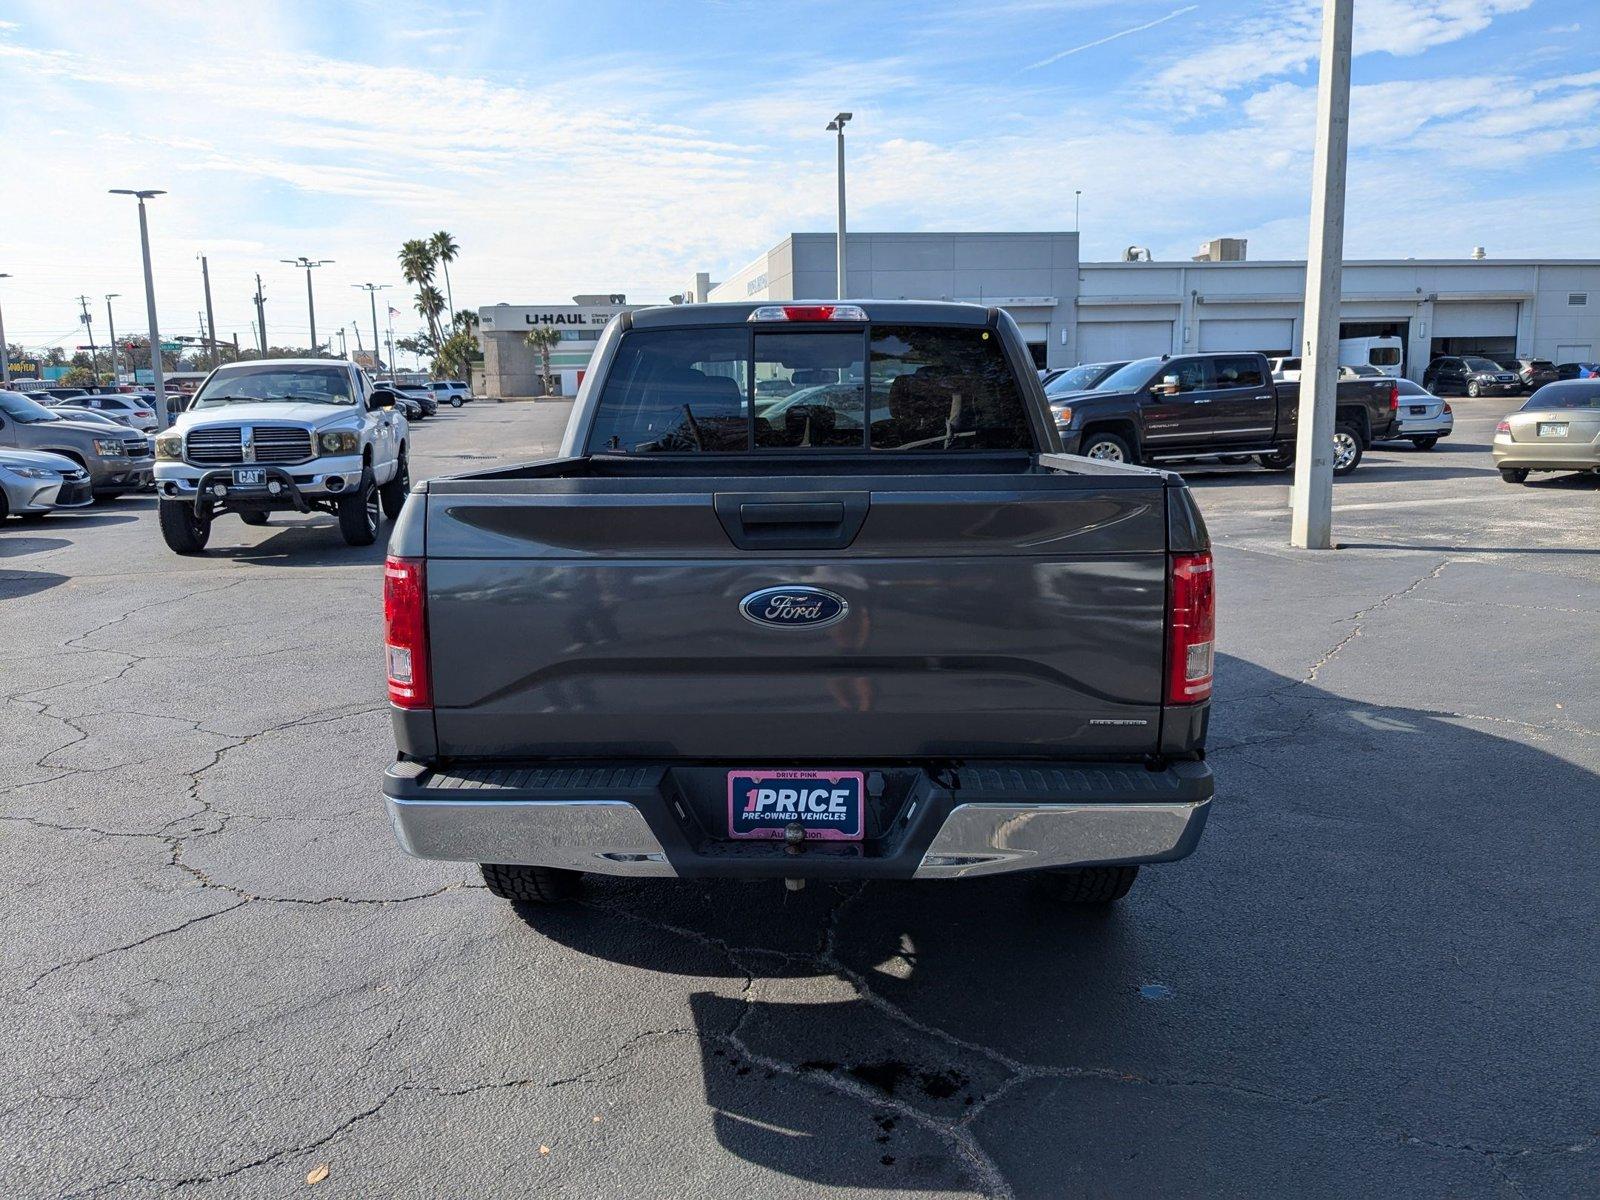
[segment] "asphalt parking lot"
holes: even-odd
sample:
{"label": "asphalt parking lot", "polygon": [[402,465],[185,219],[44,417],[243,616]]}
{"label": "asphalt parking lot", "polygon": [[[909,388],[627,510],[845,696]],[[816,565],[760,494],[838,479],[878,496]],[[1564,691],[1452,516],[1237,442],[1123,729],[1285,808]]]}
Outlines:
{"label": "asphalt parking lot", "polygon": [[[1430,453],[1384,448],[1335,488],[1337,553],[1289,552],[1286,479],[1246,466],[1192,472],[1218,551],[1220,657],[1211,745],[1219,796],[1199,855],[1143,874],[1128,900],[1104,916],[1056,910],[1024,879],[849,887],[596,881],[582,903],[527,922],[486,894],[472,869],[406,859],[393,844],[377,790],[391,747],[379,654],[382,547],[345,548],[331,519],[219,520],[208,558],[177,559],[162,544],[149,497],[0,529],[0,858],[6,969],[0,983],[0,1196],[545,1196],[1594,1195],[1600,1171],[1600,844],[1594,817],[1600,761],[1600,488],[1592,476],[1504,485],[1487,454],[1495,419],[1515,402],[1459,400],[1457,436]],[[555,448],[563,406],[478,404],[429,422],[415,440],[414,478],[531,457]]]}

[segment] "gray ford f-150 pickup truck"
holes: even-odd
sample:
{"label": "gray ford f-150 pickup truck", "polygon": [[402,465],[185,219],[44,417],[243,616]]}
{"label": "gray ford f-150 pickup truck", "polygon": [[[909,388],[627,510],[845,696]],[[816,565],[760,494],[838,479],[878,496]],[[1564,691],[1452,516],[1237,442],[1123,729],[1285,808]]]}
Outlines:
{"label": "gray ford f-150 pickup truck", "polygon": [[1173,473],[1065,455],[1017,326],[1002,310],[955,304],[864,301],[855,304],[699,305],[633,311],[608,325],[573,409],[559,459],[432,480],[415,488],[391,536],[385,579],[387,671],[399,755],[384,777],[386,805],[401,846],[418,857],[478,862],[493,894],[525,903],[569,896],[582,874],[786,879],[951,878],[1040,869],[1068,901],[1105,902],[1124,896],[1141,864],[1181,859],[1197,846],[1214,788],[1204,754],[1213,664],[1213,575],[1208,535],[1188,488]]}

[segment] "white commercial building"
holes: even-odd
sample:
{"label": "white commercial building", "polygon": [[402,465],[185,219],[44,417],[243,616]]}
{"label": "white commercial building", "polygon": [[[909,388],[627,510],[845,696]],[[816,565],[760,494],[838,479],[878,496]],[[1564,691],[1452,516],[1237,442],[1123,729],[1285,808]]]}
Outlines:
{"label": "white commercial building", "polygon": [[[1187,351],[1254,350],[1273,355],[1299,354],[1303,339],[1304,262],[1291,261],[1156,261],[1079,263],[1074,233],[862,233],[848,234],[846,292],[853,298],[962,300],[1005,308],[1016,319],[1041,367]],[[1551,359],[1557,363],[1600,358],[1600,260],[1355,260],[1344,264],[1341,337],[1398,336],[1405,345],[1405,374],[1417,379],[1433,356],[1466,352]],[[717,301],[826,299],[835,296],[834,234],[795,232],[719,285],[698,274],[683,299]],[[1209,245],[1243,255],[1244,243],[1220,238]]]}
{"label": "white commercial building", "polygon": [[541,351],[527,343],[527,334],[538,327],[557,330],[561,338],[551,350],[550,364],[557,394],[574,395],[582,380],[603,327],[619,314],[642,306],[628,304],[624,295],[577,295],[570,304],[534,305],[497,304],[480,308],[478,338],[484,354],[482,393],[491,398],[539,396],[544,393]]}

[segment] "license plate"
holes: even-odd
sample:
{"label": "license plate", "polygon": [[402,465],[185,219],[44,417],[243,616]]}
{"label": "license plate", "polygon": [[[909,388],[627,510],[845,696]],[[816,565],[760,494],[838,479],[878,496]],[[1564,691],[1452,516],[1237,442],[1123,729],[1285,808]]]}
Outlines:
{"label": "license plate", "polygon": [[1537,428],[1538,437],[1567,437],[1569,424],[1565,422],[1539,422]]}
{"label": "license plate", "polygon": [[864,835],[864,773],[857,771],[781,770],[738,770],[728,772],[728,808],[730,837],[748,839],[783,839],[789,826],[799,825],[808,840],[861,840]]}
{"label": "license plate", "polygon": [[1426,406],[1410,406],[1409,411],[1410,415],[1417,416],[1425,416],[1428,410]]}
{"label": "license plate", "polygon": [[262,486],[266,483],[265,471],[261,468],[235,468],[232,473],[234,486]]}

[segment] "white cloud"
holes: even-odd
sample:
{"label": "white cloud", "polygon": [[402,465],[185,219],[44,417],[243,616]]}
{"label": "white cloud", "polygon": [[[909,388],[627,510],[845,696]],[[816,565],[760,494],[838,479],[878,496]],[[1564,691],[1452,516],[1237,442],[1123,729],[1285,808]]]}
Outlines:
{"label": "white cloud", "polygon": [[1196,10],[1199,6],[1195,3],[1171,11],[1165,15],[1142,24],[1130,27],[1082,44],[1060,51],[1027,66],[1024,70],[1035,70],[1048,66],[1065,58],[1128,36],[1152,29]]}

